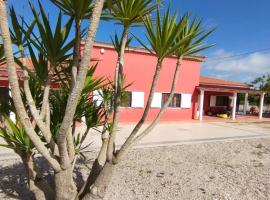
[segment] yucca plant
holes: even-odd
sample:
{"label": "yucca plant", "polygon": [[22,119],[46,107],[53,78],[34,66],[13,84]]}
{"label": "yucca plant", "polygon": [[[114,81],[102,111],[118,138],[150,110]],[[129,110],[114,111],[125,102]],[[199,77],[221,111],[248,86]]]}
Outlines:
{"label": "yucca plant", "polygon": [[7,114],[3,113],[2,115],[4,124],[7,126],[5,127],[0,127],[0,137],[3,138],[6,143],[7,144],[0,144],[0,146],[12,149],[15,152],[21,156],[26,153],[30,153],[32,151],[33,147],[33,145],[31,143],[29,138],[25,132],[25,131],[20,121],[18,121],[15,123],[9,118]]}
{"label": "yucca plant", "polygon": [[[133,145],[135,144],[148,134],[157,124],[160,120],[164,112],[171,102],[173,98],[175,91],[179,78],[180,68],[182,64],[183,59],[186,57],[194,55],[194,54],[209,48],[213,46],[213,44],[210,45],[203,42],[215,29],[212,29],[208,31],[203,29],[202,20],[197,20],[195,17],[192,21],[190,13],[186,13],[183,17],[181,17],[178,23],[174,18],[175,27],[179,27],[176,33],[174,33],[172,39],[167,38],[169,42],[167,47],[169,50],[160,51],[162,56],[162,52],[168,52],[167,56],[176,56],[176,65],[174,73],[169,97],[162,107],[159,112],[155,118],[148,127],[135,138],[133,140]],[[151,45],[152,49],[147,48],[151,53],[154,49],[154,53],[159,54],[155,49],[160,50],[159,46],[166,45],[164,44],[158,46],[156,41],[151,22],[147,20],[146,23],[147,33],[147,37]],[[166,35],[170,33],[169,29],[164,29],[163,25],[163,31],[159,28],[160,20],[159,13],[158,15],[156,32],[162,33],[164,31]],[[161,35],[158,37],[156,37],[159,41],[167,37],[165,35]],[[164,22],[167,24],[166,22],[169,16],[168,11],[165,15]],[[138,41],[143,44],[140,40]]]}
{"label": "yucca plant", "polygon": [[16,14],[14,7],[12,6],[10,9],[10,14],[12,26],[12,28],[10,28],[10,33],[13,44],[17,46],[19,50],[20,53],[23,54],[21,57],[25,57],[24,49],[27,44],[27,39],[33,31],[33,30],[35,26],[35,20],[34,20],[29,24],[31,25],[26,24],[23,17],[19,20]]}
{"label": "yucca plant", "polygon": [[91,0],[82,0],[78,1],[68,0],[51,0],[52,4],[53,3],[63,11],[66,15],[70,16],[73,21],[74,19],[75,25],[75,42],[73,52],[72,74],[72,79],[73,85],[74,85],[77,75],[77,69],[79,64],[80,54],[80,48],[82,35],[81,30],[81,24],[84,19],[89,19],[92,14],[94,2]]}
{"label": "yucca plant", "polygon": [[177,14],[172,15],[169,8],[162,17],[158,8],[156,15],[156,19],[154,20],[149,16],[145,18],[144,22],[146,30],[146,37],[150,46],[148,46],[143,42],[138,37],[134,36],[140,44],[152,54],[157,57],[157,62],[154,76],[153,77],[152,84],[149,92],[149,96],[143,114],[141,118],[131,133],[127,140],[124,144],[118,155],[121,156],[124,151],[126,151],[127,147],[131,145],[133,139],[136,135],[144,123],[149,112],[154,94],[157,84],[161,69],[162,69],[162,64],[165,58],[174,54],[175,50],[179,48],[184,43],[187,41],[187,38],[176,43],[175,42],[176,37],[180,34],[187,22],[186,20],[182,20],[177,25]]}
{"label": "yucca plant", "polygon": [[[63,14],[60,12],[56,20],[56,26],[51,26],[51,22],[39,1],[37,10],[30,4],[36,28],[28,35],[27,29],[32,26],[24,23],[24,27],[20,22],[20,29],[11,28],[11,31],[18,30],[22,31],[24,37],[27,37],[26,46],[23,46],[27,52],[32,50],[37,57],[37,63],[42,63],[41,67],[43,67],[42,61],[46,60],[47,69],[43,70],[37,70],[36,76],[38,76],[37,80],[42,84],[43,93],[42,108],[39,110],[29,88],[29,80],[27,76],[22,77],[25,95],[27,98],[27,104],[22,98],[16,68],[12,46],[11,35],[9,28],[14,24],[8,25],[6,3],[5,1],[0,1],[0,25],[7,63],[8,73],[12,96],[18,117],[23,125],[25,132],[37,150],[48,162],[54,171],[55,182],[54,197],[46,199],[75,199],[77,195],[77,190],[73,178],[71,166],[74,159],[69,151],[74,145],[69,133],[76,109],[77,104],[80,98],[91,58],[91,51],[103,6],[104,0],[94,1],[91,20],[88,30],[85,47],[85,53],[81,60],[78,75],[76,82],[76,87],[70,87],[66,101],[66,106],[61,112],[63,119],[58,133],[57,142],[52,136],[52,131],[50,127],[50,105],[49,101],[51,82],[55,75],[64,77],[64,72],[61,68],[69,65],[72,61],[72,49],[74,48],[75,38],[70,34],[73,19],[69,18],[63,26]],[[45,187],[37,187],[36,189],[41,191],[45,195],[50,191]],[[13,40],[14,45],[18,40],[15,39],[19,38],[15,31],[13,36],[17,37]],[[35,69],[31,70],[27,69],[26,72],[35,74]],[[40,199],[45,199],[43,195],[35,198]],[[28,112],[27,106],[31,107],[31,112]],[[30,120],[34,117],[34,123]],[[44,136],[45,140],[39,136]],[[45,185],[50,188],[49,184]],[[25,66],[25,62],[21,64]],[[43,79],[47,79],[44,83]],[[60,71],[62,73],[56,74]]]}
{"label": "yucca plant", "polygon": [[138,26],[142,25],[142,23],[146,17],[152,13],[157,7],[158,3],[156,1],[148,0],[115,0],[111,7],[109,7],[108,17],[116,21],[116,24],[122,25],[123,30],[119,44],[118,50],[118,59],[115,70],[115,75],[114,79],[115,85],[115,94],[114,107],[112,129],[111,136],[108,145],[108,150],[107,152],[108,160],[112,161],[113,157],[114,150],[113,149],[116,132],[118,128],[119,115],[119,111],[121,102],[121,86],[123,81],[121,77],[124,77],[123,71],[124,61],[124,56],[126,45],[128,41],[128,35],[130,27]]}
{"label": "yucca plant", "polygon": [[56,26],[54,29],[52,26],[49,19],[46,14],[40,2],[39,2],[39,9],[40,13],[35,9],[33,5],[30,4],[33,16],[35,20],[38,32],[38,33],[31,32],[31,33],[28,39],[31,45],[47,59],[50,63],[50,67],[53,68],[62,63],[67,61],[68,58],[72,55],[70,51],[71,51],[75,43],[75,39],[70,39],[71,28],[72,24],[72,19],[69,19],[62,27],[62,23],[63,13],[59,12],[56,22]]}
{"label": "yucca plant", "polygon": [[[16,123],[9,118],[7,114],[2,113],[2,122],[4,125],[4,127],[0,127],[0,137],[6,142],[0,145],[0,146],[11,149],[21,158],[23,164],[26,171],[28,188],[34,193],[36,199],[49,199],[53,198],[52,192],[49,187],[46,187],[47,183],[43,178],[42,174],[40,174],[40,170],[36,163],[35,164],[34,158],[36,151],[35,147],[27,135],[23,126],[21,122],[17,119]],[[42,192],[40,188],[45,186],[47,189],[47,193]]]}

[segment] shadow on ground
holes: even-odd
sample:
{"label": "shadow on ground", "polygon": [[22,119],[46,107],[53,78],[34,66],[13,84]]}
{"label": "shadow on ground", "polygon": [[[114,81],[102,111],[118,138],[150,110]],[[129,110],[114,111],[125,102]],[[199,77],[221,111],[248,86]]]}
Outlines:
{"label": "shadow on ground", "polygon": [[26,183],[27,183],[25,170],[23,164],[19,162],[16,163],[8,166],[1,166],[0,171],[0,193],[4,193],[3,198],[20,199],[28,200],[34,199],[32,193],[28,191]]}
{"label": "shadow on ground", "polygon": [[[27,182],[26,173],[22,163],[20,159],[14,160],[2,161],[0,165],[0,199],[15,199],[30,200],[34,199],[33,194],[28,190],[27,186]],[[77,160],[77,166],[74,170],[74,178],[76,183],[79,189],[83,185],[84,179],[87,175],[83,176],[82,172],[82,168],[89,168],[89,170],[85,170],[90,172],[92,164],[94,160],[86,160],[81,158]],[[53,172],[45,160],[41,158],[36,158],[39,168],[43,172],[44,176],[50,185],[54,188]]]}

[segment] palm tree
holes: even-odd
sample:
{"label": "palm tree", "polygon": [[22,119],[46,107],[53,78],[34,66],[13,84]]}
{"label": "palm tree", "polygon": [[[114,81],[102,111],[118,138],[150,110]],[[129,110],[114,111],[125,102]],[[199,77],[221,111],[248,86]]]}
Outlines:
{"label": "palm tree", "polygon": [[187,12],[180,20],[179,24],[183,23],[185,24],[183,28],[177,36],[176,36],[174,45],[181,44],[174,50],[173,54],[176,58],[176,65],[175,69],[172,83],[169,97],[160,110],[157,116],[147,128],[139,135],[133,140],[133,145],[135,144],[148,134],[157,124],[160,120],[164,112],[171,102],[174,96],[175,91],[176,87],[178,81],[180,68],[182,64],[183,58],[194,55],[199,52],[209,48],[213,46],[213,44],[209,45],[202,42],[216,29],[212,29],[208,31],[204,30],[202,24],[202,20],[198,20],[195,18],[191,23],[191,15]]}
{"label": "palm tree", "polygon": [[71,17],[75,22],[75,40],[76,40],[73,52],[73,57],[72,74],[72,78],[73,88],[75,83],[77,75],[77,68],[79,64],[80,54],[80,48],[82,35],[81,30],[81,24],[84,19],[89,19],[92,14],[93,10],[94,3],[93,0],[82,0],[78,1],[68,0],[49,0],[53,3],[58,7],[67,15]]}
{"label": "palm tree", "polygon": [[[177,24],[177,17],[175,13],[172,18],[170,16],[170,12],[168,8],[163,18],[161,18],[159,9],[157,13],[157,18],[154,24],[150,17],[147,18],[145,22],[145,26],[147,30],[146,38],[150,44],[151,48],[147,47],[141,40],[137,38],[141,45],[142,45],[151,53],[157,55],[157,64],[155,73],[149,95],[145,110],[142,117],[131,133],[127,140],[118,152],[116,162],[117,162],[130,147],[134,145],[152,130],[156,126],[164,112],[168,106],[171,102],[174,95],[179,76],[179,72],[182,60],[184,56],[189,56],[193,54],[208,48],[212,45],[206,45],[202,44],[203,40],[209,35],[213,32],[213,30],[206,32],[202,30],[201,21],[197,22],[195,18],[190,25],[190,16],[188,13],[181,17],[179,22]],[[156,117],[153,121],[141,134],[136,137],[136,135],[144,123],[150,109],[151,104],[156,86],[160,71],[162,67],[162,63],[164,59],[169,56],[176,56],[177,60],[172,83],[171,88],[170,94],[168,99],[162,107]]]}
{"label": "palm tree", "polygon": [[[108,18],[118,21],[116,22],[122,26],[123,26],[123,31],[121,36],[119,53],[118,54],[118,59],[115,71],[115,76],[114,80],[115,84],[115,95],[114,106],[113,121],[111,135],[108,145],[107,155],[107,159],[112,162],[113,156],[113,149],[115,138],[116,131],[118,126],[119,116],[119,112],[121,100],[121,85],[123,85],[123,76],[124,56],[124,52],[127,45],[128,39],[129,28],[136,26],[141,25],[145,17],[153,12],[157,7],[157,3],[150,0],[115,0],[109,10],[107,14]],[[105,15],[106,18],[106,12]]]}
{"label": "palm tree", "polygon": [[[96,0],[93,9],[93,13],[91,17],[91,24],[89,24],[88,35],[86,40],[84,56],[82,57],[81,66],[79,70],[75,85],[70,92],[70,97],[67,101],[67,104],[63,120],[59,129],[57,140],[57,144],[59,151],[59,155],[58,159],[53,152],[44,145],[44,143],[35,128],[32,124],[24,103],[20,93],[20,89],[12,47],[12,43],[9,30],[6,6],[6,1],[0,0],[0,23],[1,33],[3,38],[4,50],[7,66],[10,86],[13,100],[19,118],[27,135],[37,150],[48,162],[55,172],[55,187],[56,199],[72,199],[78,194],[73,180],[72,171],[71,160],[69,159],[67,142],[67,133],[68,133],[76,111],[76,106],[79,102],[89,68],[88,70],[89,59],[91,61],[91,54],[93,46],[93,43],[104,3],[104,0]],[[48,43],[43,42],[39,43],[41,36],[51,41],[60,35],[54,35],[49,30],[48,32],[44,32],[37,38],[29,38],[29,42],[35,46],[38,51],[47,57],[56,53],[59,55],[65,51],[64,47],[66,43],[58,49],[51,49]],[[49,24],[47,20],[43,20],[47,17],[41,10],[41,18],[43,22],[37,25],[39,30],[43,30],[47,31]],[[68,59],[65,56],[57,57],[51,57],[50,63],[54,66],[59,60]],[[57,23],[56,29],[61,29],[61,23]],[[40,18],[37,13],[36,18]],[[63,39],[65,37],[59,36]],[[41,133],[44,134],[45,130]],[[44,51],[46,50],[52,50],[50,51]]]}

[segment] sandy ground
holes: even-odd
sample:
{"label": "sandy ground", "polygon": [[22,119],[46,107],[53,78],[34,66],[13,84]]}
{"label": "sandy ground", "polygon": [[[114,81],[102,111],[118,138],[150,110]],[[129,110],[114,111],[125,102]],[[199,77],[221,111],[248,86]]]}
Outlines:
{"label": "sandy ground", "polygon": [[[250,140],[211,143],[197,144],[188,144],[176,146],[136,149],[132,150],[126,158],[118,167],[115,174],[107,195],[106,200],[182,200],[198,200],[202,199],[211,200],[257,200],[270,199],[270,139],[248,139]],[[24,171],[19,161],[13,160],[0,162],[0,199],[31,199],[30,195],[24,191]],[[85,178],[87,171],[85,165],[80,165],[83,171],[83,175],[77,174],[77,181],[81,178]]]}

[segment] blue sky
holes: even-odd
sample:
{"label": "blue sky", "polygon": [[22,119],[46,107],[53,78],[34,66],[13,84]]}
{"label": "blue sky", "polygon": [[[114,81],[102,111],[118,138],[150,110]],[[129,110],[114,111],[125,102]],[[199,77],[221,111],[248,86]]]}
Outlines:
{"label": "blue sky", "polygon": [[[220,78],[239,81],[250,81],[256,77],[268,72],[270,73],[270,50],[258,51],[262,49],[270,49],[270,11],[269,13],[270,4],[270,0],[202,0],[165,0],[166,5],[170,4],[172,9],[182,14],[187,11],[191,12],[195,16],[203,18],[205,26],[209,28],[216,27],[216,31],[208,39],[208,43],[216,43],[215,47],[203,52],[208,58],[202,66],[201,72],[203,75],[214,76]],[[99,28],[97,36],[98,41],[110,42],[110,36],[116,32],[121,31],[120,27],[111,22],[102,22]],[[31,13],[28,5],[28,1],[24,0],[10,0],[9,3],[15,6],[16,10],[27,19],[31,19]],[[48,0],[41,0],[50,16],[53,22],[58,10]],[[144,30],[139,28],[132,29],[133,33],[139,36],[143,35]],[[33,0],[34,4],[38,1]],[[234,56],[239,54],[242,56]]]}

